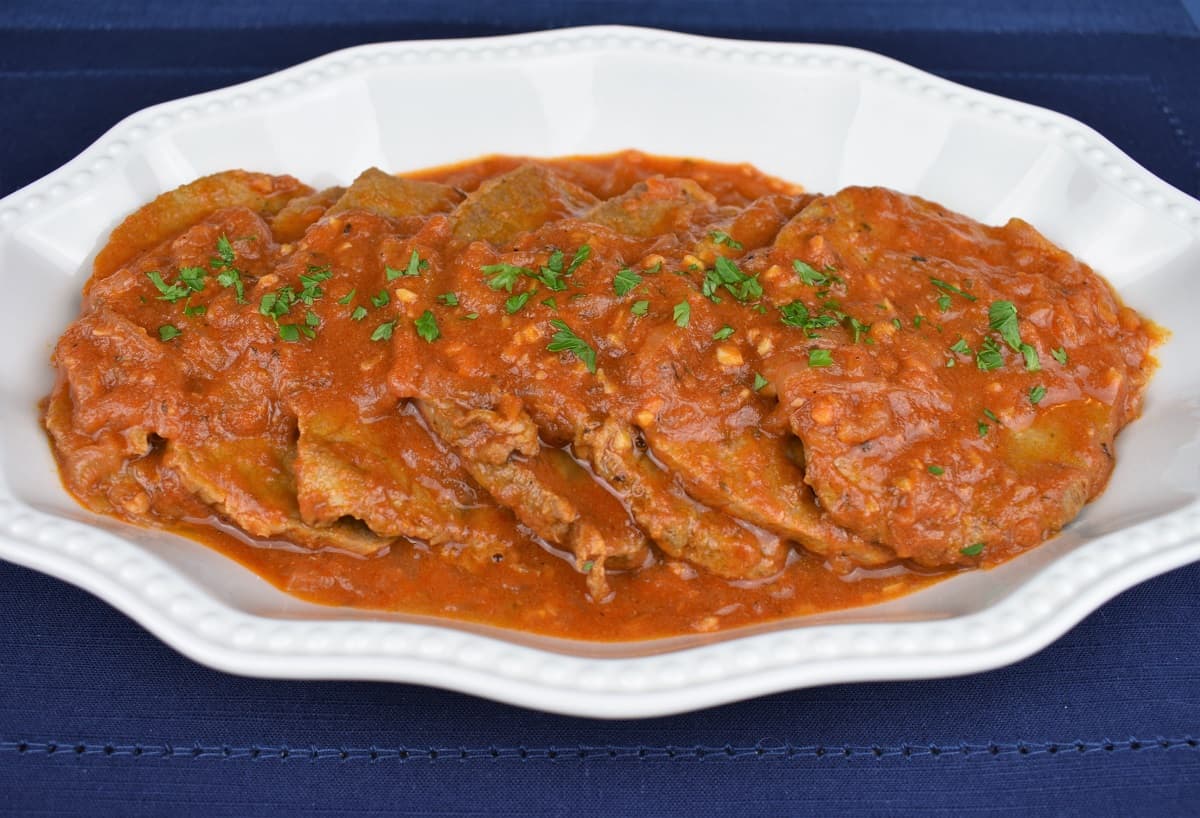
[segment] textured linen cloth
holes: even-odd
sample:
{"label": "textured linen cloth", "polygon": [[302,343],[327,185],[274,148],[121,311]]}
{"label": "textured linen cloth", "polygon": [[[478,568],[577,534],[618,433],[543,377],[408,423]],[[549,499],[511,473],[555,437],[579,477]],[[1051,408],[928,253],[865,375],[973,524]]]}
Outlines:
{"label": "textured linen cloth", "polygon": [[[240,678],[196,666],[87,593],[21,568],[0,564],[0,813],[81,815],[418,814],[455,815],[805,815],[999,814],[1200,815],[1200,566],[1182,568],[1120,595],[1039,655],[1002,670],[951,680],[837,686],[790,692],[671,718],[608,722],[541,714],[434,689],[373,683],[272,681]],[[494,34],[593,23],[640,24],[721,36],[839,43],[875,50],[967,85],[1059,110],[1092,125],[1150,170],[1191,195],[1200,195],[1200,0],[957,3],[945,0],[733,4],[705,0],[488,3],[291,2],[166,4],[52,0],[0,4],[0,196],[29,183],[71,158],[122,117],[149,104],[249,79],[337,48],[371,41]]]}

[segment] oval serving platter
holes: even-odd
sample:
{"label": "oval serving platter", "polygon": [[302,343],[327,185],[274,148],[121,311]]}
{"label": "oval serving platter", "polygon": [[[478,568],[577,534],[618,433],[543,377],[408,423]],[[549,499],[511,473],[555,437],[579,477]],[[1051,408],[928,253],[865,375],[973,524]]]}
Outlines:
{"label": "oval serving platter", "polygon": [[[1065,116],[959,86],[873,53],[836,46],[725,41],[636,28],[593,27],[496,38],[374,44],[340,51],[248,83],[155,106],[126,118],[66,166],[0,201],[0,338],[7,351],[0,411],[0,557],[72,582],[112,604],[190,658],[231,672],[272,677],[372,679],[435,685],[548,711],[607,718],[664,715],[782,690],[838,682],[946,676],[994,668],[1033,654],[1121,590],[1200,556],[1200,325],[1189,314],[1200,294],[1200,203],[1154,177],[1094,131]],[[750,163],[817,192],[874,183],[923,196],[993,225],[1019,215],[1106,276],[1130,304],[1175,333],[1159,352],[1161,367],[1147,394],[1145,413],[1118,438],[1118,464],[1106,492],[1052,541],[994,570],[963,573],[913,595],[884,604],[715,634],[622,645],[574,642],[448,621],[311,605],[283,594],[233,562],[189,540],[96,517],[81,509],[62,489],[37,414],[37,402],[51,388],[51,345],[78,310],[78,293],[95,252],[120,217],[161,192],[201,175],[232,167],[294,175],[316,186],[348,182],[367,165],[398,172],[495,153],[553,156],[625,149]]]}

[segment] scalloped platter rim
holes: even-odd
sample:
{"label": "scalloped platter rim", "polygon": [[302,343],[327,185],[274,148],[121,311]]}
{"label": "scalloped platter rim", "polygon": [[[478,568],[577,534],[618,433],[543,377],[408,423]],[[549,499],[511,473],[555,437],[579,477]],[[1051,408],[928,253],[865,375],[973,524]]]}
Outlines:
{"label": "scalloped platter rim", "polygon": [[[1187,323],[1186,304],[1199,302],[1200,203],[1154,177],[1092,129],[1060,114],[963,87],[870,52],[835,46],[722,40],[628,27],[588,27],[491,38],[374,44],[346,49],[246,83],[148,108],[123,120],[70,163],[0,201],[0,277],[11,294],[0,307],[0,335],[11,353],[3,378],[0,437],[0,557],[64,579],[108,601],[186,656],[229,672],[268,677],[369,679],[434,685],[541,710],[606,718],[665,715],[789,689],[839,682],[937,677],[993,669],[1038,651],[1113,596],[1138,582],[1200,558],[1200,379],[1186,352],[1200,347],[1200,330]],[[62,491],[37,420],[36,401],[50,386],[49,349],[78,306],[78,288],[99,242],[120,215],[164,190],[225,166],[294,174],[314,184],[343,181],[371,163],[399,171],[501,152],[549,155],[605,152],[625,147],[753,164],[819,191],[854,183],[884,184],[932,198],[986,222],[1022,215],[1107,276],[1132,305],[1174,330],[1147,398],[1145,417],[1122,434],[1111,488],[1059,537],[998,569],[964,574],[892,603],[724,633],[623,645],[570,642],[441,620],[326,608],[295,602],[227,559],[175,536],[138,530],[85,513]],[[468,106],[488,127],[469,127]],[[41,316],[20,305],[47,304]]]}

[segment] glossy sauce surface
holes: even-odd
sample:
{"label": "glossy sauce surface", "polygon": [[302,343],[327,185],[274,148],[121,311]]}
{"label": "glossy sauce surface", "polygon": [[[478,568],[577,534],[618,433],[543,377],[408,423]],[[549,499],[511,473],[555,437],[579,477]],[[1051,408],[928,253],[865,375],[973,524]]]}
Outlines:
{"label": "glossy sauce surface", "polygon": [[[45,412],[66,485],[87,507],[138,523],[163,526],[207,543],[289,593],[315,602],[452,618],[568,638],[619,641],[705,632],[878,602],[912,592],[964,568],[995,565],[1046,539],[1102,489],[1111,468],[1111,438],[1139,412],[1157,332],[1093,273],[1020,222],[991,229],[918,199],[867,187],[818,198],[752,168],[627,154],[543,161],[497,156],[406,177],[436,184],[413,190],[401,209],[385,195],[392,181],[363,177],[349,190],[315,192],[286,177],[213,177],[130,218],[100,254],[81,316],[58,345],[60,380]],[[500,496],[527,477],[560,493]],[[282,287],[303,297],[272,318]],[[998,328],[996,303],[1012,306],[1012,327]],[[577,344],[547,351],[566,327]],[[557,501],[575,504],[575,516],[554,517]],[[200,289],[163,291],[191,275]]]}

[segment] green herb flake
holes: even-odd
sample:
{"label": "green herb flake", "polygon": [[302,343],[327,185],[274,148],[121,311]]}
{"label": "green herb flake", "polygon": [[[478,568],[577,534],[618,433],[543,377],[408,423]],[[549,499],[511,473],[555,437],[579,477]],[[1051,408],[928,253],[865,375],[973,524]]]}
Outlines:
{"label": "green herb flake", "polygon": [[353,321],[361,321],[367,316],[368,312],[365,308],[360,305],[353,310],[350,316]]}
{"label": "green herb flake", "polygon": [[470,320],[472,321],[478,319],[479,315],[477,312],[466,313],[463,317],[462,315],[462,320]]}
{"label": "green herb flake", "polygon": [[964,547],[960,549],[960,553],[965,556],[973,557],[978,556],[982,553],[985,547],[985,543],[981,542],[976,542]]}
{"label": "green herb flake", "polygon": [[997,415],[991,410],[985,407],[982,411],[985,417],[995,422],[999,423],[999,419]]}
{"label": "green herb flake", "polygon": [[829,277],[801,260],[793,260],[793,269],[805,284],[812,286],[823,286],[829,282]]}
{"label": "green herb flake", "polygon": [[577,270],[591,255],[592,250],[589,245],[584,244],[576,252],[567,268],[563,274],[566,278],[572,276]]}
{"label": "green herb flake", "polygon": [[443,305],[453,307],[459,305],[459,300],[457,294],[453,292],[447,292],[449,293],[444,293],[437,296],[437,301]]}
{"label": "green herb flake", "polygon": [[633,303],[630,308],[631,313],[636,316],[645,316],[648,312],[649,304],[649,300],[638,300]]}
{"label": "green herb flake", "polygon": [[204,280],[207,275],[207,271],[201,267],[189,266],[180,268],[178,272],[180,281],[191,290],[198,293],[204,289]]}
{"label": "green herb flake", "polygon": [[1051,356],[1061,365],[1066,365],[1068,361],[1068,356],[1064,347],[1059,347],[1059,348],[1051,350]]}
{"label": "green herb flake", "polygon": [[794,327],[804,328],[809,320],[810,312],[806,305],[798,300],[783,305],[778,308],[781,314],[781,321],[784,325]]}
{"label": "green herb flake", "polygon": [[1004,365],[1003,355],[999,346],[991,337],[984,339],[976,356],[976,361],[978,369],[982,371],[988,371],[1000,368]]}
{"label": "green herb flake", "polygon": [[982,421],[977,421],[977,429],[979,437],[986,437],[989,431],[989,424]]}
{"label": "green herb flake", "polygon": [[935,301],[940,312],[947,312],[951,305],[951,300],[949,295],[942,295]]}
{"label": "green herb flake", "polygon": [[919,314],[913,317],[912,323],[914,328],[919,328],[924,323],[926,319],[923,315]]}
{"label": "green herb flake", "polygon": [[208,307],[205,305],[194,305],[185,307],[183,311],[185,316],[192,317],[196,317],[206,315]]}
{"label": "green herb flake", "polygon": [[1041,371],[1040,360],[1036,349],[1028,343],[1021,343],[1020,350],[1024,358],[1026,370],[1032,372]]}
{"label": "green herb flake", "polygon": [[555,297],[551,296],[544,299],[539,303],[555,311],[558,309],[557,303]]}
{"label": "green herb flake", "polygon": [[1028,395],[1030,403],[1035,406],[1039,404],[1046,394],[1046,390],[1043,385],[1039,384],[1030,389]]}
{"label": "green herb flake", "polygon": [[410,256],[408,264],[404,271],[404,276],[417,277],[423,271],[429,267],[429,262],[420,258],[418,250],[414,249]]}
{"label": "green herb flake", "polygon": [[507,299],[505,303],[505,309],[507,314],[514,314],[524,307],[530,298],[531,292],[527,291],[512,296]]}
{"label": "green herb flake", "polygon": [[950,351],[960,355],[971,355],[972,351],[966,342],[964,338],[960,337],[954,344],[949,347]]}
{"label": "green herb flake", "polygon": [[1019,332],[1017,310],[1015,305],[1010,301],[1003,300],[993,302],[988,308],[989,327],[1000,334],[1005,343],[1014,351],[1020,351],[1022,343]]}
{"label": "green herb flake", "polygon": [[896,330],[902,330],[902,323],[899,318],[893,318],[891,322]]}
{"label": "green herb flake", "polygon": [[167,324],[165,325],[161,325],[158,329],[160,340],[166,342],[178,337],[182,334],[182,331],[173,325]]}
{"label": "green herb flake", "polygon": [[940,476],[944,474],[945,470],[940,466],[931,464],[927,466],[927,471],[932,475],[936,476]]}
{"label": "green herb flake", "polygon": [[690,303],[684,300],[674,306],[673,311],[673,319],[676,325],[682,328],[686,328],[690,324],[691,310]]}
{"label": "green herb flake", "polygon": [[809,367],[827,367],[832,365],[833,361],[830,350],[824,349],[812,349],[809,351],[808,362]]}
{"label": "green herb flake", "polygon": [[714,230],[709,234],[714,243],[718,245],[723,245],[727,246],[733,250],[738,251],[743,250],[743,245],[732,238],[729,233],[721,230]]}
{"label": "green herb flake", "polygon": [[318,315],[310,310],[311,311],[306,311],[305,318],[305,324],[309,327],[316,327],[320,325],[320,319]]}
{"label": "green herb flake", "polygon": [[432,343],[440,337],[441,333],[435,317],[431,310],[427,309],[419,317],[414,320],[414,324],[417,334],[427,342]]}
{"label": "green herb flake", "polygon": [[728,325],[725,325],[712,334],[712,338],[719,341],[727,339],[733,335],[735,331],[734,328]]}
{"label": "green herb flake", "polygon": [[491,277],[486,282],[488,287],[494,290],[503,289],[511,294],[515,282],[523,275],[534,276],[533,271],[527,268],[506,263],[482,266],[481,272]]}
{"label": "green herb flake", "polygon": [[643,279],[641,275],[628,268],[623,268],[615,276],[613,282],[613,287],[615,292],[618,297],[623,297],[642,283]]}
{"label": "green herb flake", "polygon": [[146,275],[160,294],[158,299],[173,303],[187,297],[190,293],[187,287],[179,284],[168,285],[162,278],[158,271],[148,271]]}
{"label": "green herb flake", "polygon": [[753,384],[753,391],[758,392],[769,383],[767,379],[759,373],[755,373]]}
{"label": "green herb flake", "polygon": [[846,318],[852,334],[852,343],[858,343],[862,336],[870,332],[871,326],[860,321],[853,317]]}
{"label": "green herb flake", "polygon": [[930,282],[937,288],[944,292],[958,295],[971,302],[977,301],[977,297],[961,289],[942,280],[930,277]]}
{"label": "green herb flake", "polygon": [[596,354],[593,348],[575,334],[565,322],[554,318],[550,323],[557,330],[546,350],[552,352],[569,351],[584,364],[590,373],[596,373]]}
{"label": "green herb flake", "polygon": [[296,324],[282,324],[278,326],[278,334],[281,339],[287,342],[297,342],[300,338],[300,331]]}
{"label": "green herb flake", "polygon": [[337,303],[341,305],[349,305],[353,300],[356,294],[356,288],[354,288],[341,298],[337,300]]}
{"label": "green herb flake", "polygon": [[377,326],[370,336],[371,341],[389,340],[392,336],[396,320],[391,320],[384,322]]}
{"label": "green herb flake", "polygon": [[381,308],[388,305],[390,302],[390,297],[386,288],[370,298],[371,303],[377,308]]}

